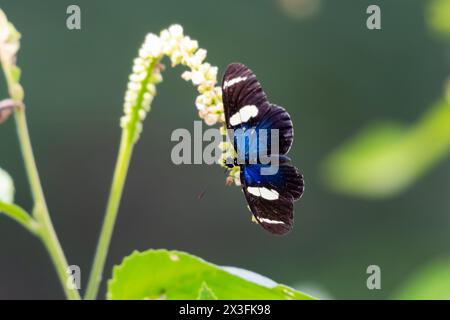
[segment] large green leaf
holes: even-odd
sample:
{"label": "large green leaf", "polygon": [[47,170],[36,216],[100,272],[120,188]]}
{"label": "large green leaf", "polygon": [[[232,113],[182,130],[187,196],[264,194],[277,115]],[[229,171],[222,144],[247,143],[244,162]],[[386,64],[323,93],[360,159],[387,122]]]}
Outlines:
{"label": "large green leaf", "polygon": [[13,181],[9,175],[3,170],[0,167],[0,201],[7,203],[12,203],[14,199],[14,186]]}
{"label": "large green leaf", "polygon": [[446,300],[450,299],[450,259],[446,258],[444,259],[439,259],[430,263],[412,275],[393,297],[395,299],[402,299],[423,300],[427,299],[438,300]]}
{"label": "large green leaf", "polygon": [[149,250],[144,252],[135,252],[124,259],[121,265],[114,267],[112,279],[108,283],[107,299],[196,299],[200,297],[205,297],[221,299],[311,299],[311,297],[286,286],[278,284],[273,285],[261,282],[257,283],[245,279],[236,272],[231,273],[218,266],[212,264],[192,255],[183,252],[162,250]]}

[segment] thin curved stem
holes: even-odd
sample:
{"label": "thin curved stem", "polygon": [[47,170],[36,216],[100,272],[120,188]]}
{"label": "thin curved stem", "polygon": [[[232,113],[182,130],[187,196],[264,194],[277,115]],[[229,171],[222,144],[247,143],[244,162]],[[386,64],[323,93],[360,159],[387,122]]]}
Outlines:
{"label": "thin curved stem", "polygon": [[122,136],[119,152],[109,198],[105,217],[100,235],[92,268],[85,297],[88,300],[93,300],[96,298],[102,278],[102,274],[108,251],[115,223],[117,216],[121,198],[129,166],[134,145],[128,137],[127,131],[125,131]]}
{"label": "thin curved stem", "polygon": [[49,214],[35,161],[28,130],[25,112],[25,108],[18,108],[15,112],[15,116],[19,140],[27,173],[32,195],[34,202],[33,216],[39,224],[39,235],[51,258],[56,269],[60,281],[64,291],[68,299],[75,300],[81,299],[77,290],[69,288],[66,284],[67,280],[67,276],[68,264],[52,224]]}
{"label": "thin curved stem", "polygon": [[36,232],[32,232],[40,237],[50,256],[57,272],[60,281],[64,291],[68,299],[77,300],[81,299],[77,290],[69,288],[66,284],[67,280],[67,276],[68,264],[52,224],[49,214],[33,152],[26,119],[25,108],[23,102],[23,91],[12,73],[12,66],[2,60],[2,65],[8,88],[9,93],[16,106],[14,113],[18,137],[21,150],[34,204],[33,212],[34,220],[27,214],[28,220],[24,215],[24,211],[12,210],[8,211],[13,214],[14,219],[29,229],[28,221],[33,221],[37,223]]}
{"label": "thin curved stem", "polygon": [[102,275],[117,215],[132,154],[139,132],[140,119],[139,112],[142,108],[145,94],[147,90],[147,85],[151,82],[154,69],[158,62],[156,59],[147,67],[147,75],[142,82],[140,91],[136,100],[136,105],[132,107],[132,112],[128,124],[123,128],[119,151],[115,169],[107,207],[94,259],[88,283],[85,299],[90,300],[96,299],[102,278]]}

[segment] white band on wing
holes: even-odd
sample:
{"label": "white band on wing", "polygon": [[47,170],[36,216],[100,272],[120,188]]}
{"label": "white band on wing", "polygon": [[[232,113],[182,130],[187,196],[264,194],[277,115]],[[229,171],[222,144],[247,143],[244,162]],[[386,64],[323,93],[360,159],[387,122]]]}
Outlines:
{"label": "white band on wing", "polygon": [[273,220],[265,218],[258,218],[260,222],[266,223],[269,224],[286,224],[283,221]]}
{"label": "white band on wing", "polygon": [[224,82],[223,87],[223,89],[225,89],[229,87],[233,86],[233,85],[246,80],[248,78],[246,77],[238,77],[234,78]]}
{"label": "white band on wing", "polygon": [[263,199],[270,200],[276,200],[279,198],[279,194],[276,190],[272,189],[270,189],[270,190],[264,187],[247,187],[247,192],[255,196],[265,198]]}
{"label": "white band on wing", "polygon": [[258,115],[258,108],[254,105],[247,105],[243,107],[240,110],[230,117],[229,122],[231,126],[235,126],[248,121],[250,118],[255,117]]}

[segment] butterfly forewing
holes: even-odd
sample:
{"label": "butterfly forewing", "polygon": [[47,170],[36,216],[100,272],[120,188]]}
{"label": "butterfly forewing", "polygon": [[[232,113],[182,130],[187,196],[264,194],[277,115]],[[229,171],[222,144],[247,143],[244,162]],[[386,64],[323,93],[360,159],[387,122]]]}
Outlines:
{"label": "butterfly forewing", "polygon": [[244,126],[254,126],[259,120],[269,109],[270,105],[262,88],[256,77],[251,70],[242,64],[235,63],[228,66],[224,75],[222,83],[223,101],[224,105],[225,117],[228,129],[236,129]]}
{"label": "butterfly forewing", "polygon": [[[228,66],[224,75],[222,85],[222,91],[226,124],[228,129],[247,129],[255,127],[256,131],[255,138],[246,149],[255,150],[253,143],[258,139],[260,132],[264,130],[268,138],[267,144],[268,156],[271,152],[271,130],[278,130],[279,140],[278,138],[279,146],[275,153],[280,154],[286,154],[289,150],[293,141],[293,129],[292,122],[289,115],[284,108],[273,104],[269,103],[265,94],[259,82],[253,72],[243,64],[233,63]],[[257,150],[263,152],[267,150]],[[236,141],[234,141],[236,150]]]}
{"label": "butterfly forewing", "polygon": [[278,138],[277,140],[278,144],[278,148],[274,153],[283,155],[288,152],[293,142],[293,125],[291,119],[289,115],[285,109],[272,103],[270,108],[260,120],[256,127],[257,131],[265,130],[269,133],[268,136],[267,146],[268,150],[272,150],[272,140],[270,137],[272,130],[277,130]]}

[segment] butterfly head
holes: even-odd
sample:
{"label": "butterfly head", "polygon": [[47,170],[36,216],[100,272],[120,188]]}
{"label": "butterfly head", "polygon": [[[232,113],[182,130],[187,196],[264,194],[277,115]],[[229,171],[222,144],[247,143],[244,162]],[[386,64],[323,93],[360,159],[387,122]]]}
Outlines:
{"label": "butterfly head", "polygon": [[239,166],[237,159],[237,158],[228,158],[224,160],[224,164],[226,167],[231,169],[237,166]]}

